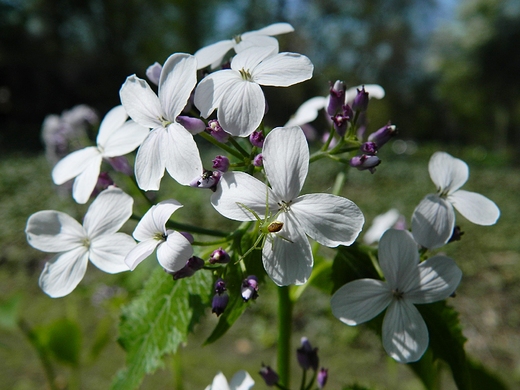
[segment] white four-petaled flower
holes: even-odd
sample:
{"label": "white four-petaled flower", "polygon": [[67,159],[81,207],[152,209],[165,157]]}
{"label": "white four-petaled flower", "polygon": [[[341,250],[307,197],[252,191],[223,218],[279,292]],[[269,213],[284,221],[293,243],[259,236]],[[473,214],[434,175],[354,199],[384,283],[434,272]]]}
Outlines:
{"label": "white four-petaled flower", "polygon": [[383,345],[387,353],[398,362],[407,363],[419,360],[424,353],[429,343],[428,329],[421,315],[414,304],[428,304],[448,298],[454,292],[461,280],[462,273],[451,258],[437,255],[419,264],[419,256],[416,243],[407,231],[390,229],[386,231],[380,241],[378,253],[379,263],[386,281],[371,279],[359,279],[348,283],[337,290],[331,299],[332,312],[340,321],[352,326],[369,321],[386,309],[382,330]]}
{"label": "white four-petaled flower", "polygon": [[196,74],[196,60],[192,55],[178,53],[170,56],[166,61],[162,69],[159,82],[158,97],[145,80],[140,79],[134,75],[128,77],[120,91],[121,102],[128,114],[135,122],[152,129],[140,147],[136,157],[135,169],[136,177],[139,187],[144,190],[158,190],[165,169],[180,184],[187,185],[196,177],[202,175],[202,165],[198,148],[191,133],[175,120],[185,107],[192,91],[197,81]]}
{"label": "white four-petaled flower", "polygon": [[187,260],[193,255],[193,250],[191,245],[187,238],[180,233],[166,228],[166,223],[174,212],[183,206],[177,201],[172,199],[160,202],[156,205],[152,206],[140,221],[133,232],[133,236],[139,243],[126,257],[125,262],[132,271],[136,266],[150,255],[157,247],[157,257],[158,261],[163,268],[169,272],[176,272],[185,266]]}
{"label": "white four-petaled flower", "polygon": [[118,188],[111,187],[100,193],[90,206],[84,218],[83,226],[67,214],[58,211],[50,210],[40,211],[30,216],[27,222],[26,232],[28,243],[35,248],[45,252],[54,252],[58,254],[46,264],[39,280],[39,284],[43,291],[52,297],[62,297],[72,292],[82,279],[86,271],[88,259],[98,268],[107,273],[116,273],[130,270],[124,262],[125,256],[136,246],[135,242],[129,235],[117,232],[132,214],[133,199]]}
{"label": "white four-petaled flower", "polygon": [[429,171],[431,179],[437,187],[437,193],[427,195],[415,209],[412,218],[412,232],[416,242],[424,247],[432,249],[440,247],[447,243],[452,235],[455,224],[455,218],[454,207],[466,218],[473,223],[486,226],[495,224],[500,215],[500,211],[494,202],[480,194],[459,189],[469,178],[469,169],[465,162],[444,152],[435,152],[429,162]]}
{"label": "white four-petaled flower", "polygon": [[127,121],[128,116],[123,106],[116,106],[107,113],[100,125],[98,134],[96,147],[89,147],[73,152],[62,159],[57,163],[52,172],[52,177],[55,184],[60,185],[75,177],[73,188],[73,197],[78,203],[83,204],[87,202],[96,185],[100,170],[102,159],[107,158],[122,156],[129,153],[139,146],[149,133],[149,130],[132,121]]}
{"label": "white four-petaled flower", "polygon": [[277,285],[304,284],[312,272],[313,258],[307,235],[321,244],[330,247],[352,244],[362,229],[364,218],[360,209],[350,200],[330,194],[313,194],[298,196],[301,190],[308,172],[309,160],[309,150],[304,134],[299,127],[273,129],[266,137],[262,154],[266,176],[272,188],[267,187],[263,182],[243,172],[227,172],[221,177],[217,190],[212,196],[211,201],[216,210],[225,217],[240,221],[255,221],[254,211],[261,218],[270,218],[266,215],[266,198],[271,217],[282,223],[281,230],[268,235],[262,253],[264,268]]}
{"label": "white four-petaled flower", "polygon": [[207,386],[205,390],[248,390],[252,388],[255,383],[251,376],[247,372],[242,370],[236,373],[230,381],[229,385],[224,375],[220,372],[215,376],[213,381],[211,385]]}
{"label": "white four-petaled flower", "polygon": [[293,27],[287,23],[275,23],[261,29],[244,33],[235,37],[232,39],[220,41],[198,50],[194,55],[197,60],[199,70],[209,65],[214,69],[222,62],[223,58],[229,50],[234,49],[237,54],[247,48],[254,46],[266,46],[274,48],[275,51],[278,52],[278,43],[277,39],[271,36],[287,33],[294,31]]}
{"label": "white four-petaled flower", "polygon": [[231,68],[215,72],[207,76],[200,82],[195,91],[194,102],[205,119],[216,109],[218,122],[225,131],[235,136],[248,137],[260,124],[265,113],[265,98],[260,85],[286,87],[310,79],[313,71],[313,65],[307,57],[294,53],[279,53],[271,47],[251,47],[237,54],[231,62]]}

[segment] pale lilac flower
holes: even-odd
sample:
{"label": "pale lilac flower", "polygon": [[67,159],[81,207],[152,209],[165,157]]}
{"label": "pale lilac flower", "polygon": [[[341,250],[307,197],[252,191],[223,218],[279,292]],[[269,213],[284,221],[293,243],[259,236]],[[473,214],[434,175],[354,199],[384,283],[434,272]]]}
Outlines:
{"label": "pale lilac flower", "polygon": [[150,82],[151,82],[156,85],[160,84],[159,83],[161,73],[162,69],[162,65],[157,62],[155,62],[155,63],[149,66],[146,71],[146,75]]}
{"label": "pale lilac flower", "polygon": [[275,23],[261,29],[244,33],[235,37],[232,39],[220,41],[200,49],[194,54],[197,60],[199,70],[209,65],[214,69],[219,66],[226,54],[232,49],[237,53],[254,46],[264,46],[271,47],[278,53],[278,43],[277,39],[271,36],[288,33],[294,31],[293,27],[287,23]]}
{"label": "pale lilac flower", "polygon": [[165,169],[180,184],[187,185],[196,177],[202,175],[202,166],[198,148],[191,133],[175,120],[185,107],[196,82],[196,61],[194,57],[187,54],[178,53],[170,56],[166,61],[162,69],[159,82],[158,97],[145,80],[140,79],[134,75],[128,77],[120,91],[121,102],[128,114],[135,122],[152,129],[138,150],[135,166],[136,179],[140,188],[144,190],[158,190]]}
{"label": "pale lilac flower", "polygon": [[157,249],[157,259],[161,266],[168,272],[172,273],[178,271],[183,268],[188,260],[193,254],[193,250],[191,245],[187,238],[181,233],[166,228],[167,222],[175,211],[183,206],[176,200],[170,199],[159,203],[150,208],[137,225],[133,233],[133,237],[140,243],[126,256],[125,261],[130,269],[134,270],[136,266],[149,256]]}
{"label": "pale lilac flower", "polygon": [[[310,245],[306,235],[323,245],[330,247],[352,244],[361,230],[364,218],[359,208],[350,200],[329,194],[313,194],[298,196],[307,175],[309,163],[309,150],[304,134],[299,127],[275,128],[266,136],[263,151],[264,167],[267,178],[272,188],[267,187],[263,182],[243,172],[228,172],[223,175],[217,188],[211,199],[212,204],[219,213],[228,218],[240,221],[256,221],[253,210],[259,217],[282,223],[281,230],[268,235],[262,251],[262,256],[264,267],[271,278],[277,285],[302,284],[306,282],[312,270],[313,258]],[[270,215],[266,215],[266,198],[268,203]]]}
{"label": "pale lilac flower", "polygon": [[135,242],[129,235],[117,232],[132,214],[133,199],[118,188],[111,187],[100,193],[90,206],[86,214],[82,225],[67,214],[58,211],[48,210],[40,211],[30,216],[27,222],[26,232],[28,243],[33,247],[45,252],[54,252],[58,254],[46,264],[39,280],[39,285],[45,293],[54,298],[67,295],[74,290],[84,276],[89,259],[98,268],[107,273],[117,273],[130,270],[124,262],[125,257],[135,246]]}
{"label": "pale lilac flower", "polygon": [[378,252],[379,264],[387,281],[372,279],[359,279],[348,283],[337,290],[331,299],[332,314],[347,325],[353,326],[370,320],[386,309],[382,329],[382,337],[383,345],[387,353],[398,362],[407,363],[419,360],[427,349],[429,341],[428,329],[415,304],[427,304],[446,299],[453,294],[460,282],[462,273],[453,260],[444,256],[437,255],[421,263],[416,243],[408,231],[389,229],[381,238]]}
{"label": "pale lilac flower", "polygon": [[245,371],[238,371],[233,377],[229,385],[224,375],[220,372],[215,376],[213,381],[211,385],[207,386],[205,390],[248,390],[252,388],[255,383],[251,376]]}
{"label": "pale lilac flower", "polygon": [[266,104],[264,94],[260,85],[286,87],[312,78],[313,66],[307,57],[294,53],[277,53],[270,47],[253,47],[236,54],[231,63],[231,68],[212,73],[204,78],[198,85],[195,92],[194,101],[195,105],[200,111],[202,116],[207,119],[216,108],[218,121],[225,131],[235,136],[245,137],[250,135],[260,124],[265,113]]}
{"label": "pale lilac flower", "polygon": [[[324,97],[318,96],[308,100],[301,105],[296,112],[284,126],[300,126],[313,121],[318,117],[319,111],[328,108],[330,96]],[[381,99],[385,96],[385,92],[383,88],[376,84],[367,84],[369,85],[364,85],[365,91],[369,93],[369,98]],[[345,92],[345,104],[352,104],[353,101],[357,94],[357,89],[363,87],[363,85],[350,88]]]}
{"label": "pale lilac flower", "polygon": [[102,160],[124,155],[129,153],[139,146],[149,133],[148,129],[132,121],[127,121],[128,116],[123,106],[116,106],[108,112],[101,123],[96,141],[97,145],[78,150],[61,159],[55,166],[52,172],[52,177],[55,184],[60,185],[75,177],[72,194],[77,203],[83,204],[87,202],[96,185],[100,171]]}
{"label": "pale lilac flower", "polygon": [[454,206],[466,219],[473,223],[486,226],[495,224],[500,215],[500,211],[494,202],[480,194],[459,189],[469,178],[469,169],[466,163],[444,152],[437,152],[432,155],[429,164],[429,171],[431,179],[437,187],[437,193],[427,195],[415,209],[412,218],[412,232],[416,242],[424,247],[432,249],[440,247],[447,243],[452,235],[455,224]]}

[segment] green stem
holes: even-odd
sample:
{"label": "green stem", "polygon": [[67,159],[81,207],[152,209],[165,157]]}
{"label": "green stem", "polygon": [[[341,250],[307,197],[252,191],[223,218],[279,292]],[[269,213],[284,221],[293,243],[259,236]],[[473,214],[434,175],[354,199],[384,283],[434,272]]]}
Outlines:
{"label": "green stem", "polygon": [[242,160],[243,156],[238,152],[234,149],[225,144],[218,141],[209,134],[205,132],[202,132],[198,134],[206,140],[216,146],[224,150],[238,158]]}
{"label": "green stem", "polygon": [[41,344],[38,339],[37,334],[32,330],[30,326],[25,320],[21,319],[18,323],[19,328],[27,339],[30,344],[36,351],[44,370],[47,381],[51,390],[59,390],[55,382],[56,377],[52,363],[45,348]]}
{"label": "green stem", "polygon": [[172,221],[167,221],[167,227],[172,228],[179,231],[186,231],[192,233],[202,234],[217,237],[228,237],[229,233],[225,232],[218,231],[210,229],[207,229],[196,226],[181,223]]}
{"label": "green stem", "polygon": [[292,303],[290,299],[288,286],[283,286],[278,288],[278,315],[279,319],[278,338],[278,353],[277,362],[278,374],[280,379],[279,382],[283,387],[290,387],[290,358],[292,350],[291,345],[292,321]]}
{"label": "green stem", "polygon": [[243,149],[237,141],[232,137],[230,137],[229,140],[230,143],[241,153],[243,157],[250,158],[250,154],[244,149]]}

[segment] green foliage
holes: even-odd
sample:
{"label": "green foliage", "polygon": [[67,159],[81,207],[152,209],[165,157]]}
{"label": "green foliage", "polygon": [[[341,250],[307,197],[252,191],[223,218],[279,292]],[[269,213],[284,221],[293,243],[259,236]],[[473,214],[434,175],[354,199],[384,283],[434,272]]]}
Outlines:
{"label": "green foliage", "polygon": [[17,324],[19,315],[19,309],[21,301],[21,295],[17,294],[4,301],[0,302],[0,327],[11,330],[16,329]]}
{"label": "green foliage", "polygon": [[82,343],[81,341],[82,337],[81,330],[77,322],[66,318],[62,318],[54,322],[44,329],[44,338],[47,349],[49,350],[54,358],[60,362],[75,367],[79,366],[81,353]]}
{"label": "green foliage", "polygon": [[153,273],[139,296],[123,308],[120,326],[120,343],[127,353],[126,368],[120,371],[111,388],[128,390],[136,388],[146,374],[151,373],[161,366],[163,357],[167,354],[175,352],[180,344],[187,341],[188,334],[199,321],[209,303],[212,281],[212,277],[208,272],[202,271],[197,272],[193,277],[172,281],[171,276],[165,273],[161,268],[157,268]]}

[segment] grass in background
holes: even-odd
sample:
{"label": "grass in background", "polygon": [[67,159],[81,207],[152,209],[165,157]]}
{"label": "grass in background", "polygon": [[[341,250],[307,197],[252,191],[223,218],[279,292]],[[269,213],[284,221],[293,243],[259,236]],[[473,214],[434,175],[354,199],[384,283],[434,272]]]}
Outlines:
{"label": "grass in background", "polygon": [[[457,296],[451,302],[461,314],[469,354],[500,374],[501,378],[513,388],[520,385],[520,290],[516,288],[520,280],[520,231],[517,227],[520,208],[518,193],[520,186],[520,171],[507,165],[504,156],[489,154],[479,148],[459,150],[428,145],[413,155],[395,155],[389,146],[380,157],[383,161],[375,174],[351,170],[342,195],[357,203],[365,215],[367,228],[375,216],[395,206],[409,221],[414,208],[426,194],[436,191],[427,171],[428,158],[436,150],[444,150],[470,164],[470,178],[464,189],[481,193],[498,203],[502,213],[499,223],[491,227],[474,226],[458,214],[457,222],[465,233],[461,242],[446,245],[441,251],[454,258],[464,274]],[[90,264],[84,279],[73,293],[62,299],[50,299],[38,288],[37,281],[47,255],[28,246],[23,232],[28,215],[43,209],[57,209],[80,219],[87,207],[75,204],[68,195],[58,195],[50,179],[50,169],[43,157],[11,156],[0,161],[0,303],[20,296],[19,313],[33,327],[44,327],[63,317],[77,322],[81,330],[81,369],[59,364],[58,373],[64,383],[70,382],[70,388],[107,389],[113,376],[124,363],[124,353],[116,342],[119,307],[136,294],[157,262],[153,259],[146,260],[134,272],[108,276]],[[145,379],[142,389],[173,388],[177,377],[172,372],[182,372],[186,390],[205,388],[220,369],[229,377],[239,369],[247,369],[264,388],[257,373],[262,363],[275,365],[276,321],[274,307],[276,303],[275,287],[263,285],[259,298],[226,336],[213,345],[200,347],[216,322],[215,316],[208,316],[196,330],[187,346],[167,361],[168,367]],[[362,326],[349,328],[332,317],[327,297],[310,287],[295,306],[294,347],[298,346],[300,337],[307,336],[320,351],[321,364],[329,368],[330,380],[327,388],[333,389],[356,382],[381,389],[417,389],[421,386],[408,369],[387,357],[377,337]],[[7,389],[46,389],[41,363],[21,332],[5,325],[0,330],[0,376]],[[210,192],[182,188],[166,177],[161,188],[161,199],[174,198],[187,206],[174,214],[174,220],[230,230],[236,225],[217,214],[208,202]],[[323,162],[311,165],[310,174],[303,192],[330,192],[338,167],[333,163]],[[296,385],[300,376],[294,354],[292,382]],[[136,213],[144,213],[148,206],[137,196]],[[119,181],[125,190],[131,189],[129,181]],[[130,234],[135,222],[125,228]],[[453,387],[447,379],[446,389]]]}

